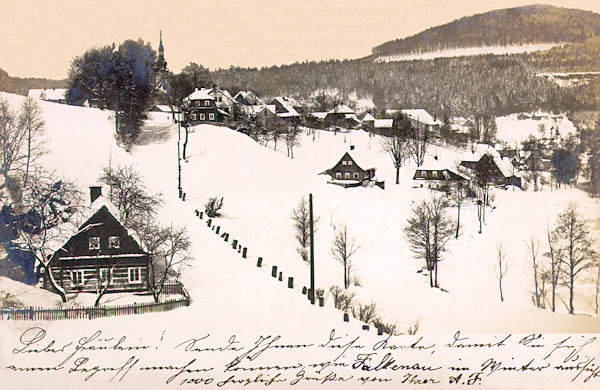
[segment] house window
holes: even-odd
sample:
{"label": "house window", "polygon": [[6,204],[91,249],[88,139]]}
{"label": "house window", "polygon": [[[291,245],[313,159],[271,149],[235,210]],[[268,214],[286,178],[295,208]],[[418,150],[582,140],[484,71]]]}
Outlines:
{"label": "house window", "polygon": [[438,173],[437,171],[433,171],[432,173],[432,177],[436,178],[438,177]]}
{"label": "house window", "polygon": [[346,165],[346,161],[342,161],[342,165],[346,166],[344,165]]}
{"label": "house window", "polygon": [[217,96],[217,101],[220,102],[222,102],[222,98],[220,95],[218,98]]}
{"label": "house window", "polygon": [[141,283],[141,268],[139,267],[131,267],[129,268],[128,269],[128,279],[129,283]]}
{"label": "house window", "polygon": [[83,270],[74,270],[76,271],[71,271],[71,279],[72,285],[83,285],[84,283],[84,274]]}
{"label": "house window", "polygon": [[358,179],[359,178],[359,174],[358,173],[354,173],[354,179]]}
{"label": "house window", "polygon": [[367,173],[364,174],[364,179],[369,179],[369,174]]}
{"label": "house window", "polygon": [[341,179],[341,172],[336,172],[335,175],[336,179]]}
{"label": "house window", "polygon": [[347,165],[350,166],[352,165],[352,161],[347,161]]}
{"label": "house window", "polygon": [[204,106],[208,106],[206,107],[210,106],[210,102],[211,101],[208,100],[204,101]]}
{"label": "house window", "polygon": [[205,115],[204,113],[200,113],[199,116],[201,121],[205,120]]}
{"label": "house window", "polygon": [[210,121],[214,120],[214,113],[209,113],[209,120],[212,120]]}
{"label": "house window", "polygon": [[195,121],[196,119],[197,121],[197,115],[196,113],[192,113],[191,115],[191,119]]}
{"label": "house window", "polygon": [[197,107],[200,107],[202,103],[201,101],[196,101],[195,104]]}
{"label": "house window", "polygon": [[344,176],[346,180],[347,179],[350,179],[350,172],[345,172]]}
{"label": "house window", "polygon": [[110,238],[109,236],[108,247],[111,248],[120,248],[120,237],[118,236],[111,236]]}
{"label": "house window", "polygon": [[100,237],[89,237],[89,250],[99,250],[100,248]]}
{"label": "house window", "polygon": [[108,282],[109,285],[110,281],[110,270],[107,268],[102,268],[104,269],[100,269],[100,282],[104,283]]}

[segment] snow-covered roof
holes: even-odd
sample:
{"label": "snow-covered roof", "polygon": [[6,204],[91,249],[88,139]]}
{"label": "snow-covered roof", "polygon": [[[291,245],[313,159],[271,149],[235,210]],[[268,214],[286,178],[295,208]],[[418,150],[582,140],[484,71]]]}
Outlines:
{"label": "snow-covered roof", "polygon": [[356,115],[356,114],[351,113],[353,114],[345,114],[345,118],[347,119],[351,119],[357,122],[358,123],[360,123],[360,121]]}
{"label": "snow-covered roof", "polygon": [[152,111],[169,112],[171,112],[172,111],[170,107],[167,105],[155,105],[149,110]]}
{"label": "snow-covered roof", "polygon": [[442,125],[441,121],[434,119],[426,110],[422,109],[403,109],[399,110],[409,118],[420,122],[429,125]]}
{"label": "snow-covered roof", "polygon": [[242,97],[244,99],[248,102],[256,102],[261,105],[264,104],[262,101],[256,94],[249,90],[245,90],[243,91],[239,91],[234,97],[235,101],[236,99],[237,101],[238,97]]}
{"label": "snow-covered roof", "polygon": [[43,100],[55,101],[62,100],[66,100],[66,95],[67,89],[53,88],[49,89],[29,89],[28,93],[28,97]]}
{"label": "snow-covered roof", "polygon": [[284,117],[299,116],[299,114],[294,108],[292,104],[288,98],[284,97],[275,97],[271,102],[273,105],[275,101],[279,102],[281,105],[287,112],[283,113],[278,113],[277,115]]}
{"label": "snow-covered roof", "polygon": [[[65,224],[61,232],[67,237],[63,240],[58,242],[52,246],[53,251],[56,251],[63,247],[72,237],[80,232],[83,225],[97,212],[103,207],[106,207],[110,213],[123,227],[126,230],[122,220],[121,220],[119,211],[110,200],[101,195],[87,207],[82,208],[73,216],[72,223]],[[127,230],[127,234],[131,236],[131,233]]]}
{"label": "snow-covered roof", "polygon": [[377,161],[372,154],[372,153],[364,149],[360,149],[355,147],[354,150],[347,150],[343,153],[339,155],[332,156],[331,162],[328,166],[327,169],[333,168],[342,158],[347,152],[358,166],[364,170],[375,169],[377,164]]}
{"label": "snow-covered roof", "polygon": [[391,128],[393,125],[393,119],[375,119],[374,122],[374,128]]}
{"label": "snow-covered roof", "polygon": [[251,108],[250,113],[250,115],[255,116],[259,114],[264,110],[270,111],[272,114],[277,115],[276,112],[276,106],[274,105],[254,105],[248,107]]}
{"label": "snow-covered roof", "polygon": [[229,92],[228,90],[219,87],[215,87],[213,88],[206,88],[206,89],[211,96],[215,95],[219,92],[229,100],[232,102],[235,102],[233,97]]}
{"label": "snow-covered roof", "polygon": [[313,112],[309,114],[314,117],[319,119],[323,119],[327,116],[327,112]]}
{"label": "snow-covered roof", "polygon": [[354,112],[351,108],[344,104],[339,104],[331,110],[330,109],[329,113],[348,114],[354,114]]}
{"label": "snow-covered roof", "polygon": [[186,102],[193,100],[214,100],[213,96],[209,94],[212,90],[213,89],[209,89],[204,88],[200,89],[197,89],[192,93],[182,100]]}
{"label": "snow-covered roof", "polygon": [[363,122],[368,121],[375,121],[375,118],[369,113],[367,113],[363,118],[362,120]]}

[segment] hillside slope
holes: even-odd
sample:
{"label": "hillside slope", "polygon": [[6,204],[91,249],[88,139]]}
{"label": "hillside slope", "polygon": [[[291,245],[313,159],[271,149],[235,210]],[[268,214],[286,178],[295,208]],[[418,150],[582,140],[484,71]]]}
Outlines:
{"label": "hillside slope", "polygon": [[462,18],[446,24],[428,29],[418,34],[405,38],[387,42],[372,48],[373,56],[384,56],[425,52],[453,48],[517,45],[536,43],[548,43],[577,42],[600,34],[600,15],[592,12],[575,9],[560,8],[548,5],[533,5],[514,8],[497,10]]}

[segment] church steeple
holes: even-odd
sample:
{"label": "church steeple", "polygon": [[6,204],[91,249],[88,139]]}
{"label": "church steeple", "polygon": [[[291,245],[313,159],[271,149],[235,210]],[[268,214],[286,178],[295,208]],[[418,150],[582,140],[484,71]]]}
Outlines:
{"label": "church steeple", "polygon": [[162,39],[162,31],[160,31],[160,40],[158,50],[158,57],[156,63],[156,70],[159,71],[166,71],[167,67],[167,64],[164,57],[164,49]]}

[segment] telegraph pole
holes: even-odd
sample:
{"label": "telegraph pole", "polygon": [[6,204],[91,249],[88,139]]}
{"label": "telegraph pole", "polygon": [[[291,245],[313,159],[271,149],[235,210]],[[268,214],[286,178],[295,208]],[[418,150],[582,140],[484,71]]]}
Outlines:
{"label": "telegraph pole", "polygon": [[309,194],[309,213],[310,235],[310,301],[314,306],[315,300],[315,292],[314,271],[314,239],[313,216],[313,209],[312,194]]}

